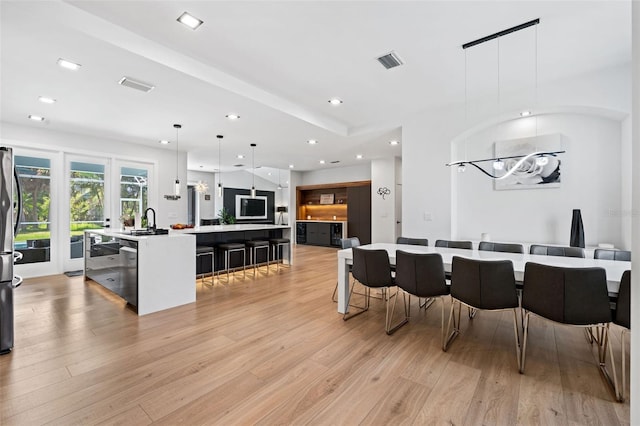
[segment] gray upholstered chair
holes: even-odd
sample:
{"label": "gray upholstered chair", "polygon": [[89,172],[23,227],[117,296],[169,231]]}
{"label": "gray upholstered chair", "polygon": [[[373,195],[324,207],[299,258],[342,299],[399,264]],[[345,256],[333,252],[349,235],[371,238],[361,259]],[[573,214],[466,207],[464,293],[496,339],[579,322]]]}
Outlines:
{"label": "gray upholstered chair", "polygon": [[522,244],[510,243],[500,243],[485,241],[481,241],[478,248],[481,251],[506,252],[507,253],[524,253],[524,248]]}
{"label": "gray upholstered chair", "polygon": [[[454,256],[452,260],[451,289],[452,304],[449,318],[448,331],[450,330],[453,322],[453,330],[448,336],[442,350],[446,351],[453,339],[460,334],[460,313],[462,304],[474,310],[487,310],[491,311],[506,310],[513,310],[515,342],[517,363],[520,367],[520,342],[517,318],[517,310],[519,306],[513,265],[510,260],[477,260]],[[456,317],[455,310],[457,304],[458,312]]]}
{"label": "gray upholstered chair", "polygon": [[572,257],[585,258],[584,249],[579,247],[553,246],[541,245],[530,245],[530,254],[537,255],[559,256],[566,257]]}
{"label": "gray upholstered chair", "polygon": [[385,331],[390,330],[390,295],[389,288],[395,285],[391,272],[391,268],[388,254],[386,250],[374,250],[352,247],[353,255],[353,262],[352,273],[355,280],[362,284],[366,288],[364,306],[358,307],[350,304],[353,293],[354,286],[352,286],[346,306],[360,308],[357,312],[351,314],[348,312],[344,314],[343,318],[345,321],[363,313],[369,309],[370,303],[370,292],[371,288],[375,288],[387,290],[383,292],[386,306]]}
{"label": "gray upholstered chair", "polygon": [[630,293],[631,271],[628,270],[623,273],[620,283],[616,305],[615,315],[612,321],[623,328],[621,335],[621,368],[622,372],[620,385],[619,400],[624,401],[626,394],[626,348],[625,339],[626,335],[630,329]]}
{"label": "gray upholstered chair", "polygon": [[415,245],[428,246],[428,239],[422,238],[414,238],[402,237],[398,237],[396,241],[397,244]]}
{"label": "gray upholstered chair", "polygon": [[631,251],[620,250],[606,249],[596,249],[594,252],[594,259],[612,260],[619,261],[631,261]]}
{"label": "gray upholstered chair", "polygon": [[470,241],[465,241],[443,240],[439,240],[441,239],[435,241],[435,247],[451,248],[458,249],[466,249],[470,250],[473,249],[472,242]]}
{"label": "gray upholstered chair", "polygon": [[[619,400],[618,385],[611,343],[608,337],[609,327],[612,319],[607,286],[606,273],[603,268],[569,268],[545,265],[529,262],[525,266],[525,270],[522,300],[522,308],[525,312],[523,325],[524,333],[520,372],[524,373],[528,331],[531,314],[558,323],[586,328],[596,328],[600,337],[598,346],[599,366],[604,375],[612,386],[615,395]],[[605,366],[606,356],[605,345],[610,353],[613,374],[610,376]]]}
{"label": "gray upholstered chair", "polygon": [[[360,241],[358,237],[348,237],[350,238],[346,238],[340,239],[340,244],[342,249],[346,249],[360,246],[361,245]],[[337,300],[336,295],[338,286],[338,282],[336,282],[336,285],[333,292],[332,299],[333,302],[337,302]],[[352,269],[352,265],[349,265],[349,271],[350,273]]]}
{"label": "gray upholstered chair", "polygon": [[[442,257],[437,253],[410,253],[399,250],[396,253],[396,268],[395,283],[403,293],[404,311],[404,318],[397,324],[391,326],[387,333],[391,334],[408,322],[410,315],[410,306],[411,296],[415,296],[419,298],[437,298],[441,300],[442,306],[441,318],[442,338],[442,344],[444,347],[445,331],[445,319],[444,296],[449,295],[449,286],[446,285],[445,274]],[[393,316],[398,299],[398,296],[394,301],[391,317]]]}

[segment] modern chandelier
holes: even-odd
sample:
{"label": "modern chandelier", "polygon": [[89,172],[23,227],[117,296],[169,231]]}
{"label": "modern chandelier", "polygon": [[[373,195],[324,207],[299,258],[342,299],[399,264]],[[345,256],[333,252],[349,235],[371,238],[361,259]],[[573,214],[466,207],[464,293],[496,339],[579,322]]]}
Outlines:
{"label": "modern chandelier", "polygon": [[[540,150],[526,154],[475,160],[464,160],[454,161],[446,164],[446,166],[457,166],[459,172],[464,172],[467,164],[474,167],[490,178],[498,180],[504,179],[514,174],[521,174],[535,175],[540,174],[543,168],[548,164],[550,159],[565,152],[564,150],[550,151],[544,151]],[[481,38],[461,45],[464,50],[473,47],[491,40],[498,39],[501,37],[539,24],[540,20],[536,19]],[[465,54],[465,123],[467,119],[467,78],[466,51]],[[536,30],[535,87],[537,104],[537,28]],[[477,163],[491,163],[493,172],[488,171]],[[520,114],[524,117],[532,113],[528,111]],[[537,136],[537,116],[536,118],[536,138]],[[498,63],[498,79],[499,81],[499,65]],[[498,90],[500,85],[498,81]]]}

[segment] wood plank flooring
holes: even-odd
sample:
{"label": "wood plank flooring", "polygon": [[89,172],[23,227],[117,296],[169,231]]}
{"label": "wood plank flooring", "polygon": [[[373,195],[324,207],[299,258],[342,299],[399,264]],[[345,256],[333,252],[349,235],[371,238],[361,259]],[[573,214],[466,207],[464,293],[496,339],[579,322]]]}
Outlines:
{"label": "wood plank flooring", "polygon": [[[0,425],[78,424],[89,425],[260,424],[264,425],[343,424],[347,425],[434,424],[471,425],[588,424],[629,424],[629,402],[616,403],[598,370],[596,350],[587,343],[582,331],[532,318],[525,375],[518,374],[514,349],[512,314],[479,312],[474,320],[462,319],[462,332],[445,354],[440,347],[440,305],[437,301],[427,312],[412,305],[412,320],[392,336],[384,334],[384,308],[381,301],[373,299],[371,310],[344,323],[330,297],[336,282],[336,250],[324,247],[296,246],[294,266],[265,274],[264,267],[254,280],[252,272],[243,279],[240,273],[211,287],[197,282],[197,303],[141,317],[126,308],[122,300],[92,282],[84,282],[82,277],[53,276],[27,280],[15,293],[15,351],[0,358]],[[614,327],[612,340],[617,361],[620,355],[619,328]]]}

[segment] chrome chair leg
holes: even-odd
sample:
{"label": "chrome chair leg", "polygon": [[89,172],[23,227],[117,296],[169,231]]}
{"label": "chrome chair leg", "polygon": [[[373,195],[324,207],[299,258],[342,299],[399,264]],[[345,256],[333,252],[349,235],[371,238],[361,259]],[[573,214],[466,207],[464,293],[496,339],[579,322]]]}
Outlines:
{"label": "chrome chair leg", "polygon": [[[443,351],[447,351],[448,348],[452,342],[459,334],[460,330],[460,326],[461,302],[457,301],[452,298],[451,306],[448,324],[447,329],[447,337],[445,342],[443,345]],[[455,306],[457,302],[458,308],[457,320],[456,322],[455,310]],[[453,331],[451,328],[453,324]]]}
{"label": "chrome chair leg", "polygon": [[[408,323],[409,317],[410,307],[411,306],[407,307],[407,297],[406,292],[400,289],[397,289],[394,302],[391,311],[391,315],[387,318],[385,331],[389,335],[393,334],[396,331],[403,326]],[[398,298],[398,292],[402,292],[404,308],[404,318],[396,324],[392,326],[391,321],[393,318]],[[410,306],[410,295],[408,295],[409,304]]]}
{"label": "chrome chair leg", "polygon": [[[619,388],[612,346],[609,337],[609,323],[606,324],[598,325],[600,341],[602,344],[598,344],[599,364],[599,369],[603,374],[610,388],[614,393],[615,397],[618,401],[622,401],[622,397]],[[611,363],[611,375],[606,367],[606,359],[607,351],[609,352]]]}
{"label": "chrome chair leg", "polygon": [[[343,320],[346,321],[365,312],[369,309],[370,297],[370,290],[367,286],[365,289],[365,303],[364,307],[360,307],[353,305],[350,303],[352,295],[354,294],[355,280],[354,283],[350,290],[349,297],[347,301],[347,311],[343,315]],[[358,311],[349,315],[348,308],[350,307],[357,308]]]}

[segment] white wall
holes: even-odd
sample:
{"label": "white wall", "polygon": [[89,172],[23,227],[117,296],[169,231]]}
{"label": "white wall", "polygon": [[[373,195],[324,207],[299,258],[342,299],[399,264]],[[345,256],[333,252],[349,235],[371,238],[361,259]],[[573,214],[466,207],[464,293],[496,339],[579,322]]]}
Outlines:
{"label": "white wall", "polygon": [[[631,326],[637,332],[630,333],[631,337],[631,359],[630,422],[631,426],[640,424],[640,356],[640,335],[637,331],[640,320],[640,275],[640,263],[636,261],[632,265],[631,306]],[[632,27],[633,71],[634,76],[632,89],[633,97],[632,148],[632,156],[633,164],[640,164],[640,81],[638,77],[640,73],[640,4],[632,1],[632,13],[633,23]],[[633,199],[632,222],[632,248],[637,260],[637,255],[640,251],[640,167],[634,167],[632,173],[632,195]]]}
{"label": "white wall", "polygon": [[621,130],[621,145],[620,166],[621,180],[621,208],[616,212],[621,221],[621,247],[627,249],[631,249],[632,245],[632,179],[633,174],[631,157],[632,159],[632,121],[631,115],[622,121]]}
{"label": "white wall", "polygon": [[[385,242],[395,242],[396,206],[397,189],[396,182],[396,169],[397,163],[395,158],[371,160],[371,239],[372,243]],[[377,193],[380,188],[388,188],[391,193],[383,197]]]}
{"label": "white wall", "polygon": [[370,180],[371,178],[371,164],[367,161],[361,165],[331,168],[302,172],[301,173],[302,182],[297,185],[309,185],[348,182]]}
{"label": "white wall", "polygon": [[[462,211],[458,197],[451,197],[451,193],[457,191],[457,173],[444,165],[455,159],[451,142],[485,128],[491,123],[501,123],[518,116],[519,110],[501,111],[497,104],[465,119],[464,98],[460,103],[427,110],[408,118],[403,124],[402,153],[403,165],[402,169],[403,191],[402,220],[403,234],[415,234],[426,235],[430,239],[443,238],[447,239],[476,231],[458,229],[463,220],[458,216]],[[630,109],[629,83],[631,71],[627,64],[595,74],[586,74],[569,82],[561,81],[540,87],[537,111],[563,114],[575,112],[599,114],[601,118],[608,117],[620,121],[625,119]],[[585,229],[586,236],[596,242],[613,242],[622,246],[621,230],[609,232],[611,225],[600,216],[595,225],[596,232]],[[620,159],[622,132],[619,128],[617,141],[607,141],[598,150],[592,148],[588,160],[593,161],[602,153],[606,153],[608,145],[612,143]],[[620,175],[620,162],[608,174]],[[606,207],[618,210],[622,208],[621,204],[613,207],[608,199]],[[480,235],[475,233],[469,236],[478,239]],[[609,181],[608,175],[602,180]],[[500,234],[492,235],[495,239]],[[601,120],[593,115],[596,121]],[[561,229],[560,223],[556,226]]]}
{"label": "white wall", "polygon": [[[561,188],[546,188],[519,190],[494,190],[494,182],[472,167],[457,175],[457,210],[455,239],[479,240],[481,233],[489,233],[494,241],[515,241],[539,243],[569,244],[572,209],[580,209],[584,223],[586,244],[592,246],[602,243],[611,243],[624,249],[621,234],[622,225],[619,212],[621,207],[621,123],[616,120],[581,114],[551,114],[514,120],[491,127],[459,140],[454,147],[454,158],[481,159],[494,157],[494,141],[535,136],[536,120],[538,135],[562,133],[562,149],[568,152],[561,155]],[[487,169],[491,169],[491,163],[484,163]]]}

